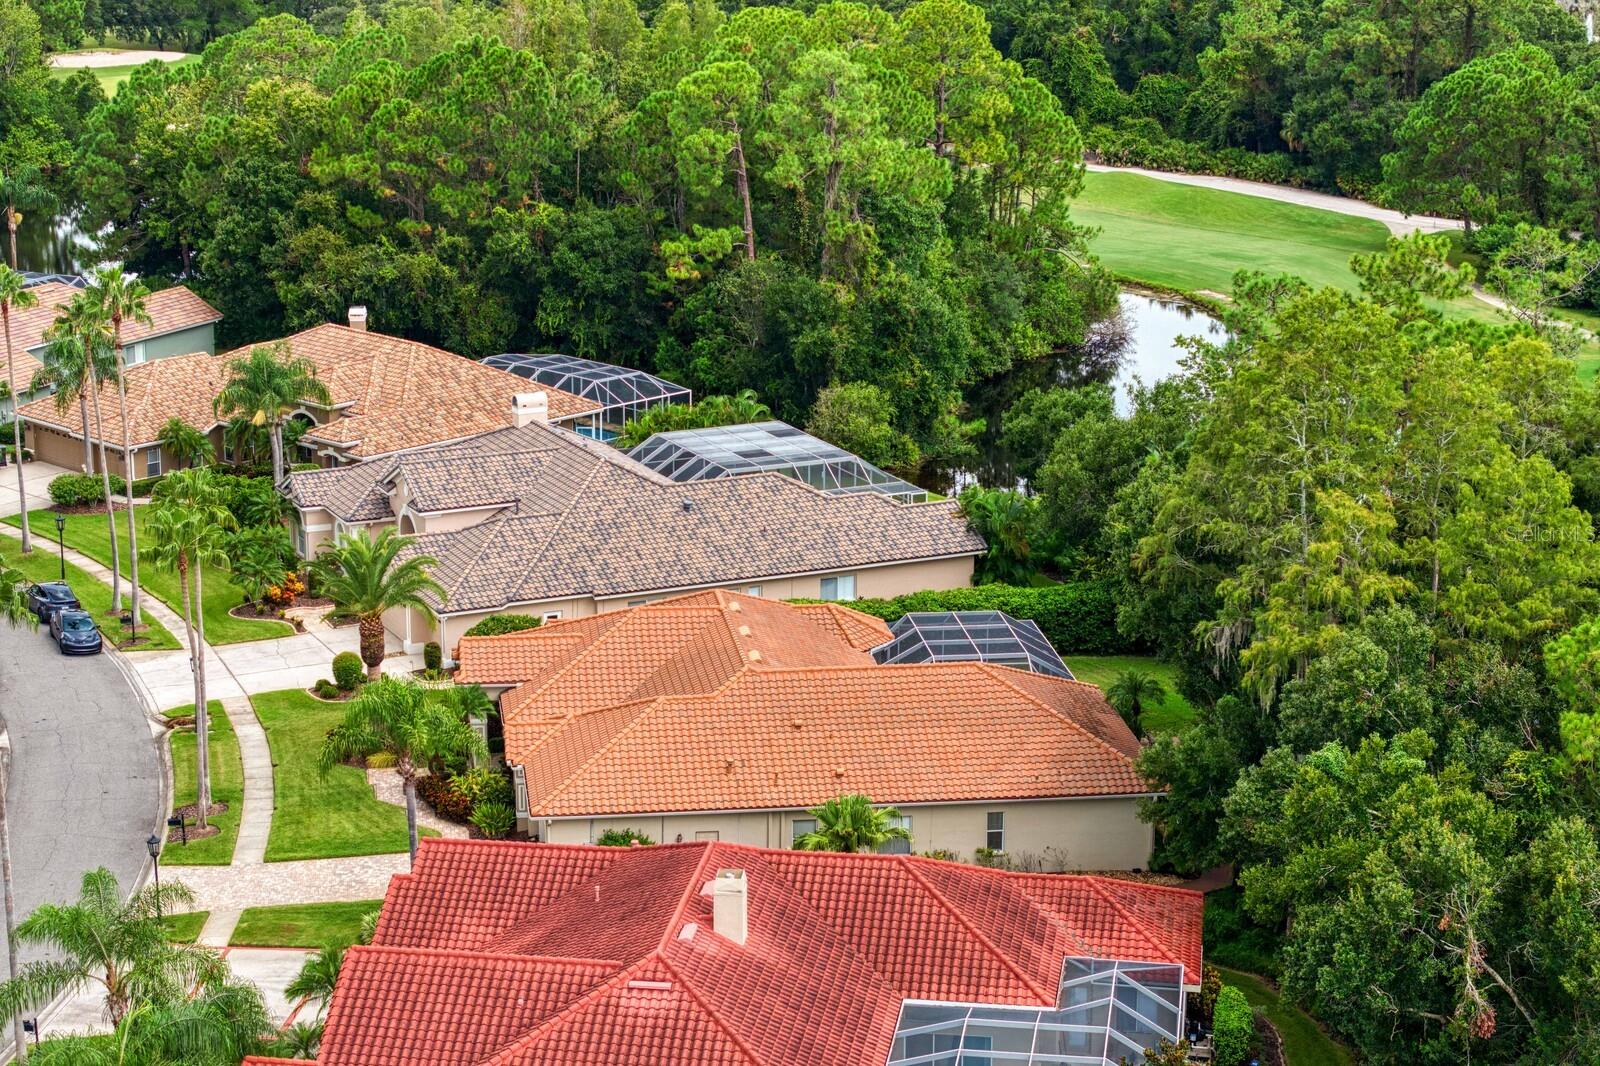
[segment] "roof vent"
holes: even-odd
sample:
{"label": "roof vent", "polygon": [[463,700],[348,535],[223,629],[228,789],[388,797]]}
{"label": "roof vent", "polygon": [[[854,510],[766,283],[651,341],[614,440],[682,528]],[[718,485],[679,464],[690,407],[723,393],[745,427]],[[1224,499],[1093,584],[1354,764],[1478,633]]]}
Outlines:
{"label": "roof vent", "polygon": [[759,649],[751,649],[748,655],[749,660],[752,662],[759,662],[763,659]]}
{"label": "roof vent", "polygon": [[682,502],[682,510],[686,513],[692,512],[693,508],[693,500],[685,498]]}
{"label": "roof vent", "polygon": [[731,758],[724,759],[724,768],[725,772],[730,773],[734,770],[737,761]]}
{"label": "roof vent", "polygon": [[843,766],[834,768],[834,776],[837,778],[842,778],[846,775],[846,770]]}
{"label": "roof vent", "polygon": [[363,305],[354,305],[349,307],[347,314],[348,325],[351,329],[359,331],[367,331],[368,309]]}
{"label": "roof vent", "polygon": [[744,945],[748,934],[748,897],[745,873],[742,869],[720,869],[714,881],[713,890],[713,927],[716,934],[738,945]]}
{"label": "roof vent", "polygon": [[797,730],[803,728],[803,721],[798,716],[791,721],[792,727]]}
{"label": "roof vent", "polygon": [[675,986],[669,981],[657,981],[637,979],[631,979],[626,986],[631,989],[669,991]]}
{"label": "roof vent", "polygon": [[689,941],[693,939],[698,931],[698,924],[693,922],[687,922],[680,930],[678,934],[677,939],[681,941]]}
{"label": "roof vent", "polygon": [[547,394],[542,391],[515,394],[512,399],[511,422],[514,427],[520,428],[534,422],[549,423],[549,407]]}
{"label": "roof vent", "polygon": [[742,609],[740,602],[737,600],[729,600],[725,609],[731,613],[739,613]]}
{"label": "roof vent", "polygon": [[749,637],[751,634],[751,628],[747,625],[742,625],[738,627],[737,633],[742,637]]}

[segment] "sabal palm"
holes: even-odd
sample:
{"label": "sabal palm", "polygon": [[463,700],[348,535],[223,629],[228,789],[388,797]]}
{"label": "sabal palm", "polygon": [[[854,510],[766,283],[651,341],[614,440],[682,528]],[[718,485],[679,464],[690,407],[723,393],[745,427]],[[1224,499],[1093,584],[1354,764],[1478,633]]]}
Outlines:
{"label": "sabal palm", "polygon": [[276,1038],[271,1047],[271,1054],[277,1057],[302,1060],[316,1060],[324,1032],[324,1024],[320,1021],[316,1022],[297,1022],[283,1029]]}
{"label": "sabal palm", "polygon": [[246,982],[231,980],[202,989],[196,996],[141,1003],[128,1012],[110,1035],[57,1037],[38,1046],[30,1058],[38,1066],[171,1066],[236,1066],[242,1058],[277,1047],[270,1039],[274,1023],[258,988]]}
{"label": "sabal palm", "polygon": [[24,965],[17,978],[0,984],[0,1010],[9,1013],[38,1008],[61,994],[98,986],[103,990],[106,1014],[113,1024],[120,1022],[136,1004],[175,1001],[197,986],[214,985],[227,977],[227,965],[215,952],[200,946],[169,943],[157,913],[192,907],[194,897],[186,886],[174,882],[142,888],[125,901],[116,877],[103,867],[83,874],[78,901],[71,904],[42,904],[16,927],[17,942],[47,949],[51,957]]}
{"label": "sabal palm", "polygon": [[437,559],[421,554],[402,559],[398,557],[414,543],[414,538],[397,534],[393,528],[385,528],[375,538],[366,531],[341,536],[334,545],[324,549],[309,567],[319,580],[322,593],[342,609],[359,617],[361,656],[371,679],[378,679],[384,652],[383,612],[395,608],[415,608],[431,619],[435,614],[424,593],[431,592],[442,601],[447,592],[430,576]]}
{"label": "sabal palm", "polygon": [[345,956],[346,946],[339,944],[326,946],[307,957],[296,977],[285,987],[284,993],[289,1002],[313,1002],[317,1004],[316,1014],[319,1018],[333,995],[337,979]]}
{"label": "sabal palm", "polygon": [[827,801],[809,812],[816,820],[817,828],[797,838],[794,845],[802,851],[873,852],[891,840],[910,840],[909,831],[894,823],[900,816],[898,810],[892,807],[876,808],[868,796],[858,794],[848,794]]}
{"label": "sabal palm", "polygon": [[161,482],[159,495],[148,514],[150,541],[145,553],[146,561],[159,568],[179,573],[182,590],[182,604],[194,686],[197,769],[197,826],[206,827],[211,797],[209,766],[209,718],[205,674],[205,648],[202,574],[204,567],[227,567],[228,560],[224,547],[224,532],[237,526],[235,518],[223,504],[223,495],[208,466],[174,472]]}
{"label": "sabal palm", "polygon": [[324,775],[343,760],[385,751],[396,756],[396,769],[404,785],[411,856],[414,862],[417,846],[416,799],[415,782],[421,769],[433,764],[487,755],[484,740],[450,701],[440,700],[413,682],[386,676],[365,686],[347,706],[343,720],[328,734],[319,755],[319,766]]}
{"label": "sabal palm", "polygon": [[1136,736],[1144,736],[1141,719],[1144,708],[1163,699],[1167,690],[1154,675],[1140,669],[1128,669],[1120,672],[1116,678],[1105,690],[1106,699],[1129,726]]}
{"label": "sabal palm", "polygon": [[[151,318],[145,305],[150,291],[140,282],[123,273],[120,267],[102,267],[95,272],[84,294],[98,309],[102,318],[109,320],[115,361],[121,426],[124,478],[131,484],[134,479],[128,414],[122,329],[125,322],[151,325]],[[128,494],[130,502],[126,512],[129,542],[131,611],[135,627],[141,622],[141,593],[138,570],[137,528],[131,490]]]}
{"label": "sabal palm", "polygon": [[[37,296],[27,286],[27,279],[10,267],[0,265],[0,330],[3,334],[6,360],[6,383],[15,406],[20,406],[22,389],[16,377],[14,352],[11,328],[11,314],[14,309],[21,310],[37,305]],[[22,463],[23,439],[22,420],[14,416],[12,421],[14,454],[21,507],[20,513],[23,555],[32,552],[24,471]]]}
{"label": "sabal palm", "polygon": [[163,425],[157,436],[157,442],[162,448],[171,453],[186,467],[194,467],[208,465],[214,457],[214,448],[210,437],[177,417],[172,417]]}
{"label": "sabal palm", "polygon": [[246,357],[230,361],[227,367],[229,378],[214,402],[218,417],[240,414],[256,425],[266,427],[270,434],[274,484],[280,484],[285,476],[282,430],[284,418],[294,407],[306,402],[331,403],[331,397],[326,385],[316,377],[316,366],[309,359],[293,357],[282,344],[270,347],[255,347]]}

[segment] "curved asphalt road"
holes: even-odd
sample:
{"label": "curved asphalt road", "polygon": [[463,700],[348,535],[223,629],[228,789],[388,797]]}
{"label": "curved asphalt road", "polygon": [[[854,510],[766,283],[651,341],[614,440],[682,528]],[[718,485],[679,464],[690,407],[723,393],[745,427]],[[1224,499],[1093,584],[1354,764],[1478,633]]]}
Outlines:
{"label": "curved asphalt road", "polygon": [[[155,827],[162,799],[162,767],[151,727],[138,698],[110,654],[69,658],[60,655],[46,630],[0,628],[0,715],[8,730],[12,751],[7,796],[14,879],[19,919],[41,903],[75,900],[83,873],[102,865],[113,871],[125,892],[133,887],[147,859],[146,840]],[[38,953],[24,949],[24,961]]]}

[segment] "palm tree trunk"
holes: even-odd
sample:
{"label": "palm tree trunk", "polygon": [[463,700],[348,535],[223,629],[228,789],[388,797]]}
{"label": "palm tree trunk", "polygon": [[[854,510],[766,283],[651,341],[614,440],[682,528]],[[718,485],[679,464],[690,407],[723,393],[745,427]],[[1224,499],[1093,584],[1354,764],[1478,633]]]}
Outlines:
{"label": "palm tree trunk", "polygon": [[87,393],[80,388],[79,396],[80,412],[83,430],[84,451],[85,455],[84,468],[85,473],[91,474],[95,473],[91,438],[91,423],[89,415],[88,398]]}
{"label": "palm tree trunk", "polygon": [[127,523],[129,538],[130,578],[130,608],[132,619],[131,635],[136,635],[138,627],[141,623],[141,593],[139,583],[137,538],[132,486],[133,472],[125,379],[124,350],[121,343],[120,328],[118,324],[115,340],[115,347],[123,445],[124,478],[126,485],[127,511]]}
{"label": "palm tree trunk", "polygon": [[418,848],[417,809],[416,803],[415,770],[410,764],[409,759],[405,759],[402,764],[404,768],[402,773],[408,825],[410,859],[413,868]]}
{"label": "palm tree trunk", "polygon": [[98,381],[93,369],[92,360],[86,343],[86,357],[90,358],[88,369],[89,383],[93,396],[93,408],[95,423],[94,435],[99,445],[99,458],[105,497],[109,536],[113,593],[112,610],[120,614],[123,605],[118,543],[115,524],[114,509],[104,437],[104,429],[98,397]]}
{"label": "palm tree trunk", "polygon": [[0,322],[3,328],[7,365],[8,384],[12,395],[13,412],[14,458],[17,470],[22,539],[22,551],[24,555],[30,554],[32,550],[22,453],[23,449],[23,432],[17,410],[21,402],[15,374],[13,346],[10,324],[10,303],[0,304]]}
{"label": "palm tree trunk", "polygon": [[196,716],[195,720],[196,738],[197,828],[206,829],[209,808],[211,804],[211,784],[209,775],[208,710],[205,675],[205,644],[203,598],[202,566],[197,563],[194,567],[194,612],[197,637],[192,646],[195,665],[196,687]]}
{"label": "palm tree trunk", "polygon": [[282,426],[281,422],[269,428],[273,477],[273,483],[275,487],[281,485],[285,476],[282,437]]}
{"label": "palm tree trunk", "polygon": [[[9,748],[0,752],[0,878],[3,882],[5,932],[8,946],[9,979],[15,980],[20,972],[18,945],[15,937],[16,909],[5,790],[7,786],[9,774]],[[26,1042],[22,1016],[18,1013],[12,1016],[12,1036],[16,1062],[26,1062]]]}
{"label": "palm tree trunk", "polygon": [[361,656],[368,669],[368,679],[375,681],[380,677],[385,645],[385,632],[381,613],[361,615],[359,622],[359,631]]}

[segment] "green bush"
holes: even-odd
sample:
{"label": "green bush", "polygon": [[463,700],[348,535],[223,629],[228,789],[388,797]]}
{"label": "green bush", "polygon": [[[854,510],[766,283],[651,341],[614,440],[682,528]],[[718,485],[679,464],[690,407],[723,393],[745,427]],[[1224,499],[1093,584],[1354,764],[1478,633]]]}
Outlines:
{"label": "green bush", "polygon": [[1218,1066],[1240,1066],[1247,1061],[1254,1038],[1254,1016],[1243,992],[1235,986],[1224,986],[1218,995],[1213,1014],[1213,1062]]}
{"label": "green bush", "polygon": [[472,812],[472,800],[454,787],[452,779],[443,775],[430,774],[417,778],[416,787],[418,795],[431,806],[439,816],[458,822],[467,822]]}
{"label": "green bush", "polygon": [[[70,473],[57,476],[49,483],[48,492],[54,504],[63,507],[86,506],[103,503],[106,498],[101,476],[92,474]],[[122,478],[111,474],[110,481],[113,495],[120,495],[127,485]]]}
{"label": "green bush", "polygon": [[340,688],[328,679],[319,679],[313,687],[313,690],[318,697],[327,700],[339,699],[341,692]]}
{"label": "green bush", "polygon": [[499,635],[527,630],[538,627],[542,624],[540,619],[534,616],[518,614],[494,614],[485,618],[465,632],[464,636],[484,636]]}
{"label": "green bush", "polygon": [[495,802],[479,803],[474,809],[469,820],[487,839],[498,839],[507,835],[515,826],[516,819],[514,809],[505,803]]}
{"label": "green bush", "polygon": [[656,842],[644,833],[631,829],[619,830],[606,830],[596,839],[596,844],[600,846],[617,847],[627,847],[636,842],[641,845],[652,845]]}
{"label": "green bush", "polygon": [[500,771],[486,767],[475,767],[450,776],[450,787],[469,801],[473,808],[488,803],[510,804],[513,800],[512,786],[508,777]]}
{"label": "green bush", "polygon": [[427,670],[433,672],[439,671],[442,667],[442,650],[438,642],[427,642],[424,647],[424,665]]}
{"label": "green bush", "polygon": [[131,493],[134,498],[148,497],[157,484],[161,482],[165,475],[156,475],[156,476],[137,479],[134,480],[131,486]]}
{"label": "green bush", "polygon": [[1061,652],[1120,654],[1137,650],[1134,642],[1120,633],[1116,625],[1116,598],[1107,582],[1086,581],[1039,587],[1028,587],[994,584],[942,591],[924,591],[890,599],[863,599],[850,602],[848,606],[891,622],[910,612],[945,611],[1003,611],[1017,618],[1035,620],[1046,638]]}
{"label": "green bush", "polygon": [[340,690],[347,692],[351,691],[361,684],[366,672],[365,665],[357,654],[350,652],[341,652],[333,657],[332,666],[334,680]]}

